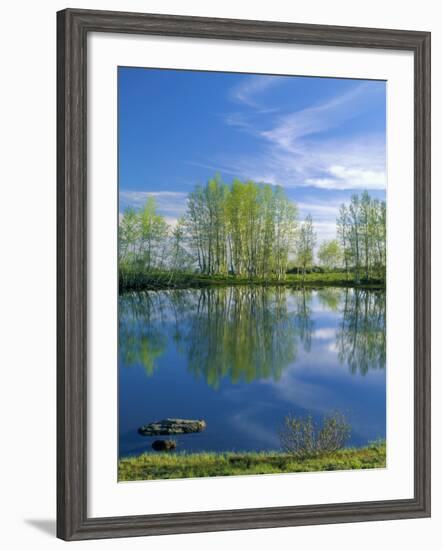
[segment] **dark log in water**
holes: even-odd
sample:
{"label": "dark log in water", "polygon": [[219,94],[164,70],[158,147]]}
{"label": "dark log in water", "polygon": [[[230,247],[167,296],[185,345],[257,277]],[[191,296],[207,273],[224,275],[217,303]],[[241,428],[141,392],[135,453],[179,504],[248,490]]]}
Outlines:
{"label": "dark log in water", "polygon": [[202,432],[206,428],[206,424],[204,420],[197,420],[179,419],[170,418],[158,421],[142,426],[138,429],[138,433],[145,436],[162,435],[173,435]]}

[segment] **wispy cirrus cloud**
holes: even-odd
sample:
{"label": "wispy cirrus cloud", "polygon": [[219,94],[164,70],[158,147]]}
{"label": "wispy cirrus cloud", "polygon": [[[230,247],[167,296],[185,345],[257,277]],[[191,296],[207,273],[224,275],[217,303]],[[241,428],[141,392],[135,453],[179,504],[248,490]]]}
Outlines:
{"label": "wispy cirrus cloud", "polygon": [[[225,123],[253,135],[255,139],[261,141],[264,151],[257,156],[240,156],[228,159],[220,159],[220,163],[227,166],[230,171],[242,176],[290,187],[310,187],[339,190],[354,189],[385,189],[386,179],[385,135],[362,132],[360,134],[342,135],[338,138],[329,134],[344,124],[363,113],[381,91],[381,87],[373,87],[366,82],[356,84],[349,90],[319,103],[294,111],[263,116],[258,107],[238,113],[230,113],[225,118]],[[260,86],[257,82],[245,89],[253,98],[254,90],[266,89],[271,85],[265,79]],[[248,97],[245,91],[239,97]],[[248,105],[253,107],[253,102],[249,101]],[[284,81],[282,76],[277,82]]]}
{"label": "wispy cirrus cloud", "polygon": [[248,178],[290,188],[312,187],[320,189],[339,190],[357,190],[368,189],[386,190],[385,148],[384,137],[380,135],[354,136],[350,139],[338,138],[323,140],[299,140],[296,147],[289,151],[277,145],[269,146],[258,156],[243,156],[224,158],[215,161],[224,172],[235,174],[239,177]]}
{"label": "wispy cirrus cloud", "polygon": [[272,143],[289,152],[296,152],[297,146],[297,142],[302,138],[306,136],[323,132],[340,125],[345,121],[353,117],[355,112],[363,106],[364,98],[366,99],[366,95],[371,93],[371,89],[367,83],[356,84],[354,88],[342,94],[336,96],[326,101],[279,117],[276,124],[272,129],[261,132],[261,135]]}
{"label": "wispy cirrus cloud", "polygon": [[[284,81],[285,77],[262,75],[253,75],[251,76],[246,76],[243,81],[232,89],[230,93],[230,96],[233,100],[246,105],[255,109],[268,110],[263,103],[262,95],[270,89],[280,84]],[[274,106],[271,111],[278,110]]]}

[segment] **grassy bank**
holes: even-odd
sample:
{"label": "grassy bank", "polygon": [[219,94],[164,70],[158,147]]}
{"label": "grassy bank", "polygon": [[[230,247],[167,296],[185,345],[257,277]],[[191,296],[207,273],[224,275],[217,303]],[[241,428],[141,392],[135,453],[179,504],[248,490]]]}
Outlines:
{"label": "grassy bank", "polygon": [[256,285],[277,285],[301,288],[307,287],[314,288],[327,286],[369,288],[385,288],[385,280],[380,278],[363,279],[357,285],[353,277],[347,278],[346,273],[338,272],[321,273],[317,272],[308,273],[304,276],[300,274],[287,274],[283,281],[275,278],[253,278],[228,275],[223,276],[217,275],[210,276],[192,273],[168,273],[160,272],[152,273],[140,271],[130,271],[120,270],[119,277],[119,286],[120,292],[131,291],[192,288],[197,288],[251,284]]}
{"label": "grassy bank", "polygon": [[279,473],[323,471],[382,468],[386,466],[386,443],[374,443],[366,447],[340,450],[330,455],[302,460],[295,459],[286,454],[276,452],[268,453],[203,453],[187,454],[183,453],[161,454],[146,453],[138,456],[120,459],[118,469],[119,481],[132,481],[137,480],[206,477],[249,474],[247,475]]}

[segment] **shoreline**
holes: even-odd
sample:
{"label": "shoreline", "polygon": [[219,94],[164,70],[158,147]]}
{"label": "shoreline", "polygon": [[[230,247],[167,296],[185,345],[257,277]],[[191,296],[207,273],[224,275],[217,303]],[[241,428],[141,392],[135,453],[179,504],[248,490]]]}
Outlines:
{"label": "shoreline", "polygon": [[131,457],[120,458],[118,462],[118,481],[131,481],[225,476],[232,475],[250,475],[280,473],[292,473],[362,469],[386,468],[386,442],[373,442],[367,446],[356,448],[346,448],[327,455],[303,459],[298,459],[282,452],[207,452],[195,453],[175,452],[156,454],[150,452]]}
{"label": "shoreline", "polygon": [[376,278],[362,280],[358,283],[345,277],[340,273],[310,273],[305,276],[294,274],[289,274],[283,279],[268,279],[226,276],[213,276],[189,274],[168,274],[164,273],[152,274],[140,274],[126,275],[119,273],[119,293],[143,291],[195,288],[214,288],[230,286],[282,286],[299,289],[308,288],[310,289],[328,287],[355,288],[373,290],[382,290],[386,288],[385,280]]}

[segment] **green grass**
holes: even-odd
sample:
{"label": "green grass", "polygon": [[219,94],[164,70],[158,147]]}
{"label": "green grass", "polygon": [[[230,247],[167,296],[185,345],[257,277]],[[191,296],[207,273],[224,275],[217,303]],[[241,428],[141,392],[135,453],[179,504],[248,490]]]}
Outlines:
{"label": "green grass", "polygon": [[120,291],[152,290],[211,287],[252,284],[257,285],[279,285],[299,288],[332,286],[370,288],[384,288],[385,280],[381,278],[372,278],[368,280],[362,280],[357,285],[352,277],[347,278],[345,273],[339,272],[330,272],[326,273],[314,272],[308,273],[304,276],[297,274],[287,274],[283,281],[275,278],[251,278],[242,276],[224,275],[205,275],[190,273],[145,272],[140,270],[120,270],[119,277]]}
{"label": "green grass", "polygon": [[119,481],[127,481],[157,479],[168,479],[241,475],[325,471],[382,468],[386,468],[386,442],[376,442],[362,448],[351,448],[339,450],[330,455],[300,460],[295,459],[286,454],[277,452],[223,453],[197,453],[193,454],[179,453],[169,453],[159,454],[147,453],[134,457],[119,459],[118,474]]}

